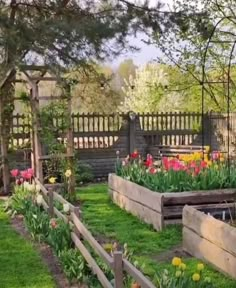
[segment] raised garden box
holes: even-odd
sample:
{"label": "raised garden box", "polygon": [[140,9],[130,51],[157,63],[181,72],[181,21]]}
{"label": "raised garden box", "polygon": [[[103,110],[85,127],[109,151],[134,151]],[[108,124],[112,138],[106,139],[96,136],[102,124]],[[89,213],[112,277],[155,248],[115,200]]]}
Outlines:
{"label": "raised garden box", "polygon": [[109,192],[114,203],[115,203],[122,208],[137,216],[145,222],[153,225],[156,230],[161,230],[166,224],[174,224],[182,222],[182,215],[184,206],[187,204],[197,209],[218,217],[222,216],[223,210],[226,218],[235,214],[236,189],[211,190],[207,191],[176,192],[170,193],[162,193],[154,192],[146,188],[124,179],[114,174],[109,174]]}
{"label": "raised garden box", "polygon": [[185,251],[198,258],[208,262],[215,266],[219,270],[227,274],[236,279],[236,228],[222,221],[218,220],[213,217],[199,211],[189,206],[185,206],[183,210],[183,246]]}

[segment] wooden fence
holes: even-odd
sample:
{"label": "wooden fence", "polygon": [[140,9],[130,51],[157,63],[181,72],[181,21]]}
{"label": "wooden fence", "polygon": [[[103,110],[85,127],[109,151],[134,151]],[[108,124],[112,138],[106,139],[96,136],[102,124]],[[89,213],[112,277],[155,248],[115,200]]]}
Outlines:
{"label": "wooden fence", "polygon": [[[129,114],[124,113],[107,115],[91,113],[92,114],[72,114],[72,125],[74,137],[75,149],[107,148],[112,146],[117,140],[119,136],[130,134],[130,129],[135,129],[136,136],[142,136],[147,139],[149,143],[167,145],[188,145],[193,141],[194,135],[198,134],[198,131],[201,127],[201,113],[176,113],[136,114],[136,125],[130,124],[133,122]],[[30,116],[22,114],[15,114],[13,118],[13,124],[11,132],[11,144],[17,147],[30,142]],[[53,126],[57,129],[61,124],[63,117],[59,116],[53,119]],[[57,136],[62,140],[60,141],[66,141],[62,134]],[[159,138],[157,143],[157,138]]]}
{"label": "wooden fence", "polygon": [[[94,173],[96,177],[105,177],[109,173],[114,171],[114,165],[116,158],[116,151],[120,151],[120,157],[125,157],[135,149],[138,149],[144,155],[150,151],[153,146],[158,145],[202,145],[202,119],[204,122],[204,144],[210,146],[215,150],[227,151],[227,142],[229,138],[227,130],[227,117],[223,114],[213,113],[205,114],[203,119],[201,113],[158,113],[152,114],[148,113],[142,114],[113,114],[107,115],[91,113],[92,114],[72,114],[72,126],[75,152],[78,152],[78,156],[79,160],[91,165]],[[16,114],[13,119],[13,125],[11,135],[10,146],[18,149],[24,146],[30,147],[30,119],[27,115]],[[236,149],[236,113],[231,113],[229,125],[230,150],[233,153]],[[58,118],[53,119],[53,124],[55,132],[62,122],[62,118],[59,114]],[[57,133],[58,140],[65,144],[67,140],[65,135]]]}
{"label": "wooden fence", "polygon": [[[132,264],[128,260],[124,258],[122,251],[116,251],[113,253],[113,257],[106,252],[103,248],[96,240],[91,233],[82,222],[80,217],[81,213],[79,207],[76,207],[67,201],[59,194],[53,191],[53,185],[48,189],[43,185],[36,179],[36,183],[40,186],[43,198],[42,203],[43,208],[49,213],[50,217],[57,217],[61,219],[65,222],[70,224],[73,229],[71,233],[71,238],[75,245],[78,249],[87,262],[89,266],[97,277],[103,287],[107,288],[111,288],[113,287],[111,283],[107,278],[92,256],[90,252],[86,247],[82,241],[86,241],[97,255],[108,265],[113,272],[114,275],[115,285],[116,288],[124,288],[123,281],[125,272],[141,285],[142,288],[155,288],[152,282],[147,278]],[[69,205],[69,213],[65,215],[55,207],[55,200],[60,203]]]}

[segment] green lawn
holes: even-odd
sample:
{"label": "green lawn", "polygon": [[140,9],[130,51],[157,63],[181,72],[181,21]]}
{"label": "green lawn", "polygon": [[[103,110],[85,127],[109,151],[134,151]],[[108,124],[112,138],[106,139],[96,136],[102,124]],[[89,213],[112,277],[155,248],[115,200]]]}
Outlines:
{"label": "green lawn", "polygon": [[[135,217],[122,210],[111,202],[108,196],[107,190],[107,186],[103,184],[93,185],[84,188],[80,188],[77,195],[82,202],[82,214],[83,220],[94,236],[107,239],[109,241],[116,241],[121,244],[127,243],[129,248],[134,252],[135,257],[139,263],[145,264],[144,272],[151,276],[153,276],[155,272],[163,270],[166,267],[170,267],[169,260],[168,262],[156,260],[160,254],[172,248],[181,243],[182,238],[180,226],[170,226],[161,232],[157,232],[148,225],[141,222]],[[207,266],[204,272],[206,277],[209,275],[217,288],[236,288],[236,281],[228,278],[217,272],[209,266]],[[183,259],[187,265],[189,273],[195,272],[196,265],[199,261],[193,258]]]}
{"label": "green lawn", "polygon": [[39,255],[35,250],[32,244],[26,241],[13,230],[10,225],[9,220],[2,208],[2,203],[0,200],[0,287],[3,288],[51,288],[56,287],[52,278],[47,269],[42,262]]}

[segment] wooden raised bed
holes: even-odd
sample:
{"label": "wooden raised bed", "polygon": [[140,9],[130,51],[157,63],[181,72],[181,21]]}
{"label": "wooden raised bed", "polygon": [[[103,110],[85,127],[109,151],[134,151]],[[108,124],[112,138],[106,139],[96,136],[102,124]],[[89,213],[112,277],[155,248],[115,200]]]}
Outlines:
{"label": "wooden raised bed", "polygon": [[156,230],[160,230],[167,224],[174,224],[182,222],[182,217],[183,209],[186,204],[217,217],[222,217],[222,213],[224,210],[227,218],[235,214],[236,189],[227,189],[219,190],[201,191],[166,193],[162,193],[154,192],[146,188],[124,179],[114,174],[109,174],[109,192],[113,201],[119,206],[137,216],[145,222],[153,225]]}
{"label": "wooden raised bed", "polygon": [[183,247],[185,251],[198,258],[206,261],[210,263],[221,271],[227,274],[236,279],[236,228],[231,226],[228,224],[218,220],[211,216],[205,214],[189,206],[185,206],[183,210]]}

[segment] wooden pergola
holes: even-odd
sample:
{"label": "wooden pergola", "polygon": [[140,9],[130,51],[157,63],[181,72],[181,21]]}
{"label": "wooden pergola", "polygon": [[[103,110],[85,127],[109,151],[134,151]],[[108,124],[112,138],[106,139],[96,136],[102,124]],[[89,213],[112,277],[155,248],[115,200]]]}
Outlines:
{"label": "wooden pergola", "polygon": [[[51,159],[56,157],[67,158],[69,163],[69,167],[73,168],[74,146],[73,133],[72,128],[71,117],[69,117],[67,133],[66,153],[57,155],[42,155],[42,144],[40,140],[39,133],[41,131],[39,113],[39,97],[41,100],[44,96],[39,96],[39,83],[42,81],[55,81],[59,83],[63,81],[63,78],[56,76],[45,76],[49,70],[48,66],[25,65],[20,66],[9,70],[4,80],[0,84],[0,92],[6,85],[18,83],[27,83],[30,87],[30,104],[32,116],[31,143],[31,163],[35,173],[35,177],[43,184],[43,161]],[[4,135],[2,127],[0,125],[0,137],[2,168],[4,191],[5,193],[9,193],[10,189],[10,179],[8,159],[8,143],[6,143],[6,136]],[[74,176],[72,175],[69,187],[69,193],[74,193]],[[70,95],[67,99],[67,109],[68,115],[71,115],[71,99]],[[26,79],[17,79],[17,70],[25,75]],[[3,108],[3,100],[0,96],[0,112]],[[38,71],[41,76],[33,76],[32,72]],[[62,99],[62,95],[58,97],[52,97],[51,100]],[[2,113],[0,113],[0,123],[3,123]]]}

